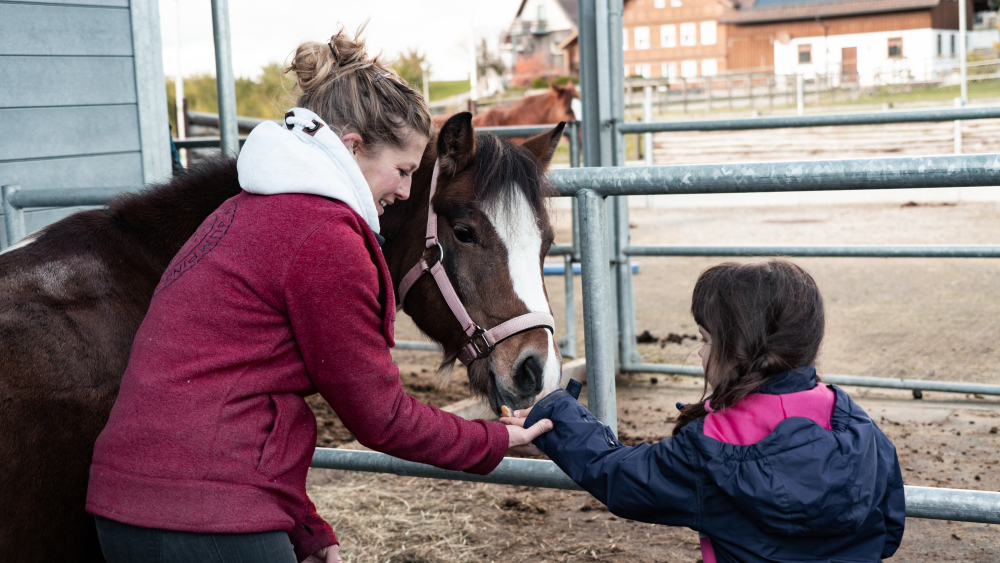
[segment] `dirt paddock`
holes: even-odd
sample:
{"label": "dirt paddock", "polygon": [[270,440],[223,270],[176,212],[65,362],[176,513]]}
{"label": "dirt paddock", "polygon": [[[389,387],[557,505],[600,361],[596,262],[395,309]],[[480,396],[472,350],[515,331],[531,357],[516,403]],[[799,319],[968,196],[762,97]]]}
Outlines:
{"label": "dirt paddock", "polygon": [[[346,562],[560,561],[695,562],[701,560],[696,532],[617,519],[584,493],[420,479],[312,469],[309,492],[321,514],[331,522],[342,541]],[[937,259],[815,258],[794,260],[813,274],[824,293],[828,330],[818,363],[820,373],[902,377],[1000,384],[1000,259]],[[953,205],[872,204],[845,206],[631,210],[632,244],[997,244],[1000,240],[1000,203],[960,203]],[[916,401],[909,392],[847,388],[896,444],[907,485],[1000,491],[1000,397],[982,397],[928,392]],[[634,277],[638,332],[648,331],[656,340],[637,346],[645,362],[697,364],[696,341],[682,337],[697,331],[687,310],[697,273],[725,258],[639,258],[642,272]],[[669,435],[676,413],[674,402],[697,400],[702,390],[701,379],[671,376],[630,375],[617,378],[619,433],[626,443],[654,442]],[[903,544],[892,561],[1000,561],[1000,526],[908,518]],[[407,392],[432,405],[443,406],[470,396],[463,369],[457,369],[444,388],[435,386],[436,354],[400,351],[395,354]],[[336,447],[353,439],[321,398],[309,399],[319,419],[318,446]],[[558,324],[563,317],[563,278],[549,277],[546,284]],[[401,319],[396,329],[399,340],[420,338],[409,319]],[[580,279],[576,281],[578,350],[583,351]],[[556,211],[557,242],[570,239],[565,213]]]}

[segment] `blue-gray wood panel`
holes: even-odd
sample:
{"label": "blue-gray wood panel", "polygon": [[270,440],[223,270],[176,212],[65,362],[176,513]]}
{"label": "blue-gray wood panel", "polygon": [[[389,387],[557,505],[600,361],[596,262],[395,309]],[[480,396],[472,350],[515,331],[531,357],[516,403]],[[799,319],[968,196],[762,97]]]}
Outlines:
{"label": "blue-gray wood panel", "polygon": [[67,158],[0,162],[0,185],[19,185],[26,189],[39,188],[112,187],[135,187],[142,183],[142,164],[140,152],[118,154]]}
{"label": "blue-gray wood panel", "polygon": [[0,3],[0,54],[11,55],[130,56],[132,52],[131,21],[129,9],[122,8],[87,7]]}
{"label": "blue-gray wood panel", "polygon": [[69,5],[95,6],[116,7],[129,7],[129,0],[0,0],[0,3],[19,3],[42,4]]}
{"label": "blue-gray wood panel", "polygon": [[0,56],[0,108],[118,104],[136,104],[135,70],[132,57],[48,57],[26,56]]}
{"label": "blue-gray wood panel", "polygon": [[138,151],[140,150],[137,109],[135,105],[119,105],[115,106],[83,106],[48,108],[0,109],[0,162],[14,160]]}

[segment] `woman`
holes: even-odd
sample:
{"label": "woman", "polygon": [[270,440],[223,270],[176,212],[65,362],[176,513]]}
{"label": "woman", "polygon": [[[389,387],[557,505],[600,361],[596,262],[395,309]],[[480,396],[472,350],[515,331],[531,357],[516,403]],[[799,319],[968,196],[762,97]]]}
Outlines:
{"label": "woman", "polygon": [[305,491],[305,479],[315,442],[315,419],[302,397],[319,391],[362,444],[399,457],[479,474],[490,473],[510,447],[525,447],[545,426],[527,430],[484,421],[466,421],[405,396],[388,345],[392,337],[392,284],[379,245],[379,218],[385,207],[409,196],[410,180],[431,134],[431,118],[422,98],[342,30],[327,43],[305,43],[298,48],[291,65],[302,91],[297,107],[286,114],[285,127],[266,122],[252,132],[237,163],[242,193],[224,203],[197,231],[166,270],[135,340],[117,401],[95,448],[86,509],[95,516],[103,552],[109,561],[340,561],[338,542],[330,526],[318,516]]}

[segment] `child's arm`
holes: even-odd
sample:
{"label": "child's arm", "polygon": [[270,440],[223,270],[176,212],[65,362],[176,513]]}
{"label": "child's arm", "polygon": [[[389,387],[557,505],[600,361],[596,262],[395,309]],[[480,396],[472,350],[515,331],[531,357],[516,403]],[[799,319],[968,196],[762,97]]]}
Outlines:
{"label": "child's arm", "polygon": [[662,524],[697,527],[700,509],[696,478],[699,454],[692,448],[686,448],[683,440],[671,438],[652,446],[644,444],[634,447],[624,446],[590,412],[564,390],[557,390],[534,406],[524,423],[525,428],[544,418],[552,419],[554,429],[538,438],[533,442],[578,484],[607,506],[612,513],[625,518]]}

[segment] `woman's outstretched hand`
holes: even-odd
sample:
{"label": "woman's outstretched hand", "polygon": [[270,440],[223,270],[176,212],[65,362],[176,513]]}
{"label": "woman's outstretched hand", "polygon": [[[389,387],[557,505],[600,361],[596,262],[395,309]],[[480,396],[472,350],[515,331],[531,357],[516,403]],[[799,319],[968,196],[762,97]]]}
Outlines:
{"label": "woman's outstretched hand", "polygon": [[531,409],[513,411],[513,417],[501,417],[499,421],[506,425],[509,437],[509,450],[515,453],[523,455],[539,456],[544,453],[531,442],[538,436],[553,429],[553,422],[548,419],[541,419],[528,428],[524,428],[524,423]]}
{"label": "woman's outstretched hand", "polygon": [[339,555],[339,545],[334,545],[325,547],[318,550],[314,553],[306,558],[302,563],[342,563],[342,559]]}

